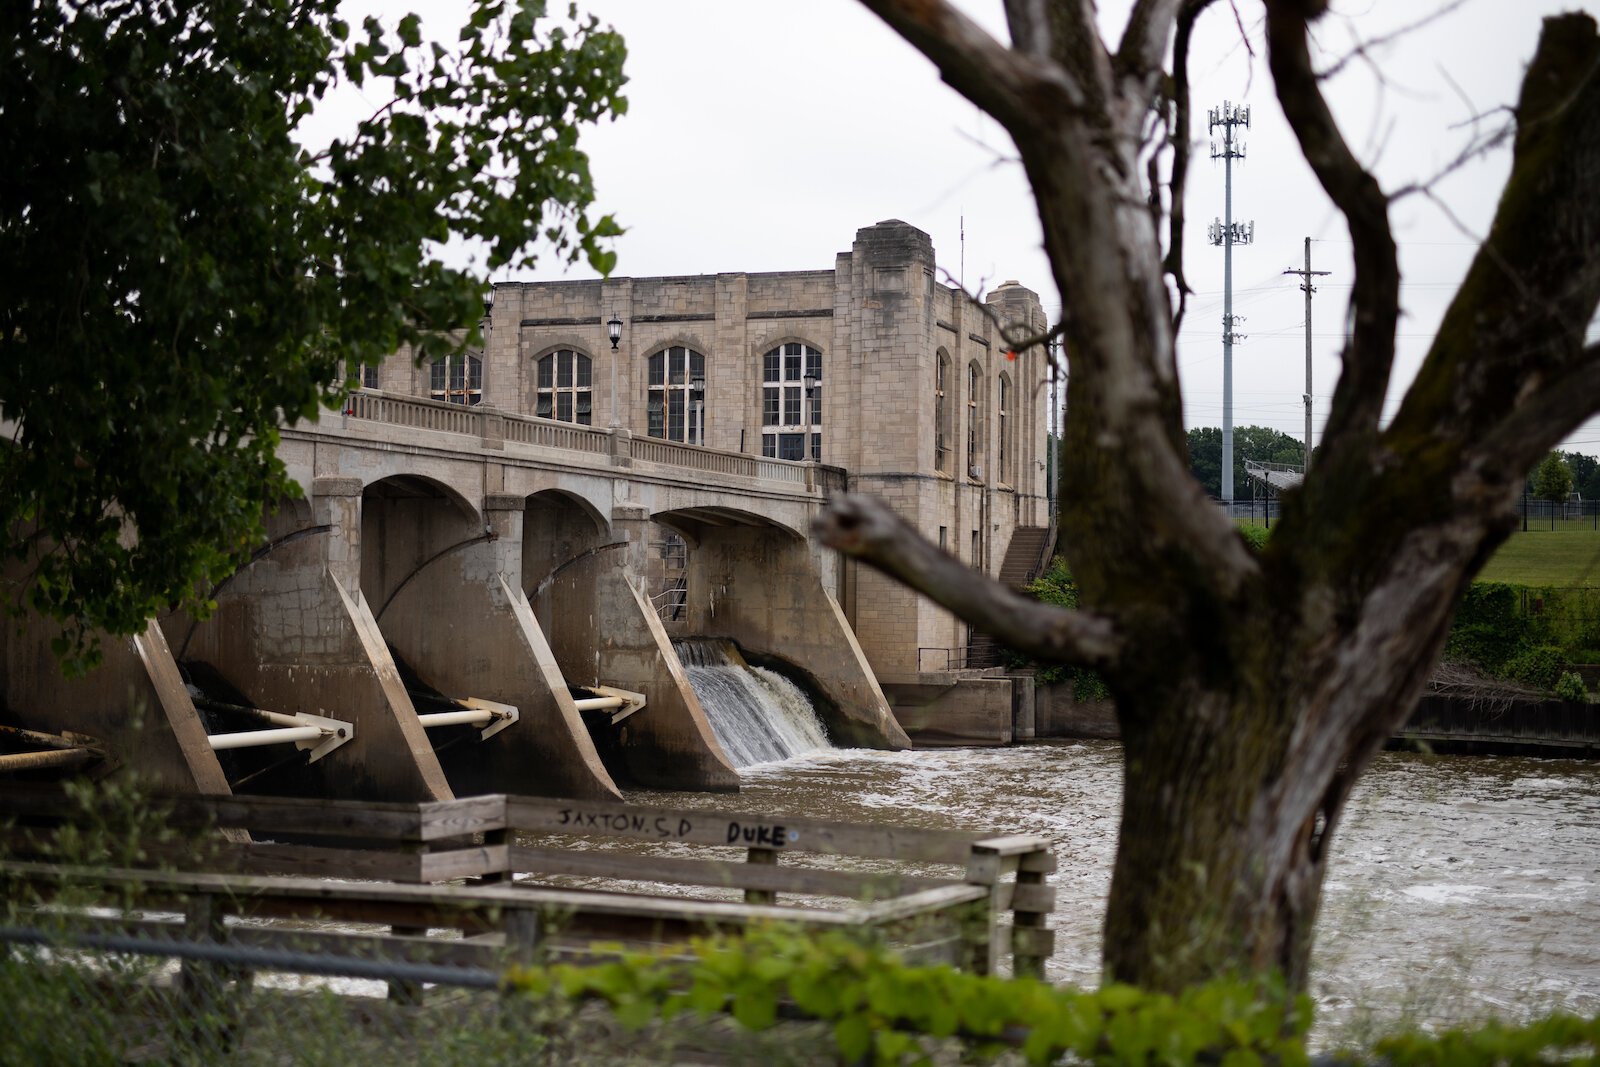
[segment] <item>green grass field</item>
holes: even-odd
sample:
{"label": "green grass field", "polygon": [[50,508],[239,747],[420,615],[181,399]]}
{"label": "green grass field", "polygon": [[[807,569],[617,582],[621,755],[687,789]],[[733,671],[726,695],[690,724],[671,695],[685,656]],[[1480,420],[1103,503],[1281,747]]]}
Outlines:
{"label": "green grass field", "polygon": [[[1514,532],[1476,579],[1536,587],[1600,587],[1600,532],[1595,529],[1592,520],[1557,522],[1553,530],[1547,518],[1541,528],[1532,528],[1527,532]],[[1240,526],[1262,526],[1262,521],[1238,520]]]}
{"label": "green grass field", "polygon": [[1518,585],[1568,587],[1575,586],[1600,587],[1600,534],[1587,525],[1580,529],[1575,526],[1568,529],[1520,531],[1512,534],[1479,575],[1477,580],[1505,582]]}

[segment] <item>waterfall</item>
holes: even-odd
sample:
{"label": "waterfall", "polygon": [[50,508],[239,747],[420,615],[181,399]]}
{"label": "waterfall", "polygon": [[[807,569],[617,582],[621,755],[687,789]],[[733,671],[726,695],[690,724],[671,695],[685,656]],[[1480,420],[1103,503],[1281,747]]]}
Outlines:
{"label": "waterfall", "polygon": [[736,768],[788,759],[807,752],[832,747],[808,697],[797,685],[779,673],[747,664],[730,641],[699,639],[674,642],[674,647],[721,746]]}

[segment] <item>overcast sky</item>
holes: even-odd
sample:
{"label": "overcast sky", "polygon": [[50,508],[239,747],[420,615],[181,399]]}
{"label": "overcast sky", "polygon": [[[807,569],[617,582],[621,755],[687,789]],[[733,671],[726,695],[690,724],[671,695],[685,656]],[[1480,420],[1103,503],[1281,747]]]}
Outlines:
{"label": "overcast sky", "polygon": [[[1013,278],[1038,291],[1052,318],[1062,305],[1045,264],[1033,200],[1004,130],[939,81],[932,66],[854,0],[589,0],[582,6],[623,33],[629,52],[628,114],[585,135],[601,206],[625,226],[616,274],[638,276],[831,268],[858,228],[888,218],[901,218],[931,233],[942,269],[974,291]],[[1244,34],[1226,0],[1202,17],[1192,51],[1193,102],[1199,115],[1185,246],[1193,298],[1178,342],[1187,425],[1221,425],[1223,251],[1207,244],[1206,228],[1223,210],[1223,166],[1210,160],[1204,110],[1229,101],[1252,108],[1244,161],[1234,166],[1234,217],[1255,223],[1255,243],[1234,250],[1234,309],[1246,338],[1234,354],[1234,424],[1267,424],[1300,438],[1303,430],[1304,302],[1298,279],[1281,272],[1302,265],[1304,237],[1312,237],[1313,268],[1333,272],[1319,281],[1313,309],[1314,424],[1319,433],[1333,389],[1351,275],[1348,233],[1301,159],[1271,90],[1257,2],[1237,0]],[[1591,0],[1465,0],[1436,20],[1369,48],[1326,82],[1325,89],[1351,143],[1389,191],[1433,178],[1473,140],[1505,121],[1545,14],[1595,5]],[[1392,210],[1404,278],[1398,364],[1386,411],[1393,412],[1487,224],[1510,162],[1508,147],[1476,159],[1432,187],[1448,211],[1419,194],[1399,200]],[[1361,41],[1376,42],[1448,5],[1445,0],[1335,0],[1336,13],[1318,26],[1319,66],[1329,68]],[[961,0],[966,11],[1003,37],[1000,0]],[[1113,39],[1120,31],[1128,0],[1103,0],[1102,27]],[[1600,453],[1600,428],[1591,422],[1567,446]],[[526,278],[591,277],[552,266]]]}

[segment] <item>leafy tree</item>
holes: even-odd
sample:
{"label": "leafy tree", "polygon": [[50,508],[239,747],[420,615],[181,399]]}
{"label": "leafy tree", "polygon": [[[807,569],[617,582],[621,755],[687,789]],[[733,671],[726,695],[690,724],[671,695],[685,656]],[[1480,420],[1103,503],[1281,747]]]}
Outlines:
{"label": "leafy tree", "polygon": [[1565,501],[1572,490],[1575,480],[1572,470],[1567,464],[1561,453],[1552,451],[1543,458],[1535,468],[1530,480],[1533,494],[1541,499],[1553,501]]}
{"label": "leafy tree", "polygon": [[[1276,429],[1259,426],[1235,427],[1234,436],[1234,491],[1236,499],[1254,499],[1256,486],[1245,475],[1245,460],[1298,465],[1304,461],[1304,443]],[[1196,427],[1188,431],[1187,437],[1191,471],[1211,497],[1221,497],[1221,429],[1217,427]]]}
{"label": "leafy tree", "polygon": [[[278,427],[337,403],[358,368],[410,343],[426,356],[461,351],[479,339],[456,328],[477,319],[482,277],[440,263],[438,248],[454,238],[480,241],[489,268],[530,263],[540,239],[558,255],[610,270],[613,220],[591,217],[592,183],[576,129],[622,109],[622,41],[590,20],[550,25],[539,4],[480,0],[454,47],[423,43],[416,15],[387,32],[373,19],[352,33],[333,0],[130,0],[101,4],[37,0],[0,9],[6,63],[0,69],[0,222],[0,416],[12,447],[0,448],[0,528],[11,531],[9,607],[29,606],[66,626],[57,649],[81,667],[96,659],[93,631],[132,632],[154,613],[180,603],[204,611],[203,587],[230,572],[261,537],[264,506],[296,491],[274,454]],[[347,135],[319,148],[301,143],[312,109],[341,83],[390,100]]]}
{"label": "leafy tree", "polygon": [[[1332,837],[1357,777],[1414,705],[1446,638],[1453,609],[1473,575],[1512,529],[1526,471],[1600,406],[1600,345],[1583,341],[1600,296],[1600,199],[1593,191],[1600,150],[1600,36],[1589,14],[1547,18],[1515,107],[1511,167],[1493,223],[1395,416],[1382,422],[1400,312],[1398,263],[1387,194],[1350,149],[1324,97],[1308,37],[1327,0],[1262,0],[1273,87],[1304,158],[1349,226],[1354,262],[1349,334],[1317,461],[1260,553],[1251,550],[1189,472],[1173,341],[1183,305],[1183,210],[1192,131],[1186,64],[1191,30],[1209,0],[1135,0],[1119,43],[1101,41],[1092,5],[1075,0],[1007,0],[1008,45],[943,0],[863,0],[938,66],[943,79],[1008,129],[1034,191],[1047,254],[1068,310],[1061,327],[1070,363],[1061,528],[1079,599],[1076,610],[1022,600],[931,547],[878,500],[835,496],[816,524],[825,541],[899,577],[1011,646],[1043,660],[1096,669],[1112,689],[1122,727],[1125,771],[1120,839],[1104,927],[1104,960],[1113,979],[1172,991],[1216,975],[1277,971],[1303,989]],[[1151,129],[1165,138],[1163,151],[1149,153]],[[1046,339],[1013,336],[1017,348]]]}
{"label": "leafy tree", "polygon": [[1573,473],[1558,452],[1551,452],[1538,464],[1533,477],[1533,490],[1535,495],[1542,499],[1559,502],[1567,499],[1573,484]]}
{"label": "leafy tree", "polygon": [[1573,474],[1573,488],[1579,492],[1585,501],[1600,499],[1600,463],[1595,457],[1574,451],[1559,453]]}

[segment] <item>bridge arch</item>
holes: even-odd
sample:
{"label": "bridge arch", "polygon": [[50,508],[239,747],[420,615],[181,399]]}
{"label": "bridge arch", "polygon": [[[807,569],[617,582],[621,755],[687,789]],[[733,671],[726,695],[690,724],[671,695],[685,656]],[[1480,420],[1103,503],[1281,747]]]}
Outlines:
{"label": "bridge arch", "polygon": [[360,548],[360,585],[375,616],[381,623],[386,608],[404,587],[435,563],[469,546],[493,539],[480,511],[451,486],[423,474],[390,475],[364,485],[362,492]]}

